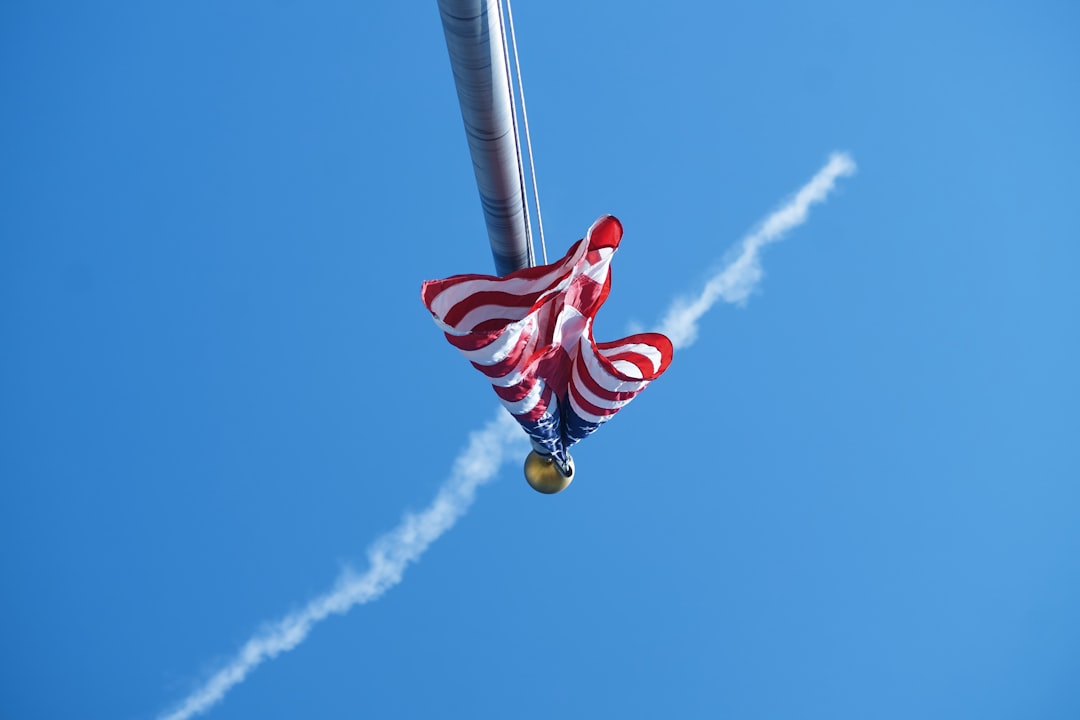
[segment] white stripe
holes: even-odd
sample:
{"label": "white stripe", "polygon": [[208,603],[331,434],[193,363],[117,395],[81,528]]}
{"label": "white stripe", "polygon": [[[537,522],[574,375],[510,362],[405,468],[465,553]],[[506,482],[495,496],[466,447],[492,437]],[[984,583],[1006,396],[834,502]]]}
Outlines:
{"label": "white stripe", "polygon": [[[592,392],[582,379],[579,366],[575,363],[571,378],[571,383],[576,392],[580,394],[586,402],[603,409],[617,410],[628,404],[633,397],[625,400],[615,401],[599,397]],[[628,392],[639,392],[645,385],[641,385],[637,390],[628,390]]]}
{"label": "white stripe", "polygon": [[537,363],[531,361],[532,356],[536,350],[536,345],[537,335],[529,338],[529,343],[518,362],[512,369],[502,376],[496,377],[488,377],[489,382],[495,387],[512,387],[522,382],[524,374],[534,367]]}
{"label": "white stripe", "polygon": [[627,377],[619,377],[611,373],[600,361],[589,339],[583,336],[580,342],[578,351],[585,363],[588,374],[596,383],[606,390],[614,392],[624,392],[629,391],[638,392],[643,387],[641,374],[637,367],[633,367],[634,373],[624,373]]}
{"label": "white stripe", "polygon": [[489,344],[474,350],[460,350],[461,354],[469,361],[482,366],[491,366],[503,362],[518,345],[523,335],[527,337],[531,343],[535,345],[536,331],[535,315],[531,315],[521,321],[512,324]]}
{"label": "white stripe", "polygon": [[608,274],[612,257],[614,253],[614,249],[610,248],[604,248],[598,251],[600,258],[595,263],[587,264],[584,267],[581,274],[591,278],[598,282],[602,283]]}
{"label": "white stripe", "polygon": [[[606,348],[599,352],[607,359],[626,352],[630,352],[640,356],[650,361],[653,367],[653,373],[659,371],[663,358],[662,353],[653,345],[646,343],[629,343],[612,348]],[[640,371],[636,370],[634,374],[639,375]]]}
{"label": "white stripe", "polygon": [[[542,291],[544,296],[563,289],[574,276],[573,270],[581,261],[587,252],[587,243],[583,242],[579,245],[577,252],[560,263],[552,266],[551,270],[545,273],[540,278],[512,278],[484,277],[452,283],[434,297],[430,306],[432,311],[438,318],[445,318],[456,305],[466,300],[475,293],[484,292],[500,292],[517,295],[524,295]],[[559,283],[559,277],[566,273],[570,274]]]}
{"label": "white stripe", "polygon": [[643,375],[639,367],[630,361],[624,360],[619,360],[612,363],[613,367],[618,371],[629,377],[635,377],[643,379]]}
{"label": "white stripe", "polygon": [[540,401],[545,385],[543,379],[537,378],[527,395],[519,401],[513,402],[501,399],[502,405],[513,415],[521,415],[532,411]]}
{"label": "white stripe", "polygon": [[583,409],[576,401],[571,393],[568,398],[572,409],[578,416],[588,422],[599,424],[605,422],[614,415],[597,416],[590,413]]}
{"label": "white stripe", "polygon": [[577,308],[567,305],[561,309],[553,330],[552,345],[559,346],[567,349],[568,354],[572,354],[572,349],[586,332],[590,324]]}
{"label": "white stripe", "polygon": [[459,330],[468,333],[473,332],[481,323],[495,319],[507,319],[507,326],[522,320],[528,316],[530,308],[517,307],[491,304],[487,304],[478,307],[463,316],[456,326]]}

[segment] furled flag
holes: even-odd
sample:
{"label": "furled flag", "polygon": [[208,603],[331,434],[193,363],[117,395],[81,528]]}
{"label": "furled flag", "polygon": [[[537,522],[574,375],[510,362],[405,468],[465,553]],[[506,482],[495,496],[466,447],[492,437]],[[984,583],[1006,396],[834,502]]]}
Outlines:
{"label": "furled flag", "polygon": [[667,368],[673,355],[670,339],[659,333],[635,334],[614,342],[598,343],[593,339],[592,322],[610,290],[610,262],[623,234],[619,220],[606,215],[595,222],[584,239],[574,244],[563,258],[555,263],[515,271],[505,276],[463,275],[423,283],[422,299],[451,344],[488,377],[503,404],[529,434],[536,452],[556,458],[563,467],[569,463],[569,447],[596,430]]}

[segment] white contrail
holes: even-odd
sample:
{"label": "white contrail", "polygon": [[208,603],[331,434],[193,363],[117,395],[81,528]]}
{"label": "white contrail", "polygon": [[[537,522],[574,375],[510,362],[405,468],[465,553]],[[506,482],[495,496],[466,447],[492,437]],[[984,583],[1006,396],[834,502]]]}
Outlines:
{"label": "white contrail", "polygon": [[[520,457],[528,448],[527,438],[513,418],[500,408],[497,418],[470,436],[468,447],[456,458],[450,478],[443,484],[432,503],[419,514],[408,514],[396,528],[377,539],[368,550],[369,569],[360,576],[348,568],[340,575],[333,590],[310,601],[304,608],[271,624],[248,640],[235,657],[180,703],[176,708],[159,716],[159,720],[188,720],[218,703],[258,665],[298,646],[318,623],[333,614],[343,614],[355,606],[375,600],[401,580],[407,566],[418,559],[429,546],[456,523],[473,502],[477,488],[493,479],[503,462]],[[721,299],[731,303],[743,301],[763,275],[757,258],[760,250],[806,220],[809,207],[826,199],[838,178],[855,173],[855,163],[846,153],[833,154],[826,165],[786,204],[766,218],[755,231],[743,239],[738,254],[710,280],[697,298],[676,300],[663,322],[662,330],[678,349],[694,343],[699,318]]]}
{"label": "white contrail", "polygon": [[734,304],[744,301],[763,275],[759,260],[759,252],[765,246],[782,238],[787,231],[806,221],[810,207],[825,200],[840,177],[852,175],[857,170],[853,159],[845,153],[833,153],[823,168],[785,204],[771,214],[750,234],[743,239],[735,257],[707,282],[701,293],[693,299],[682,298],[674,302],[662,323],[661,331],[669,337],[676,348],[688,347],[696,340],[699,320],[719,299]]}
{"label": "white contrail", "polygon": [[521,458],[528,449],[527,438],[513,418],[500,408],[498,417],[482,429],[471,434],[468,446],[456,459],[450,477],[443,485],[430,505],[419,514],[408,514],[397,527],[376,540],[368,550],[369,569],[360,576],[348,568],[342,572],[332,590],[310,601],[305,607],[264,628],[245,643],[236,656],[172,710],[159,716],[161,720],[185,720],[202,713],[221,700],[230,689],[244,680],[248,673],[263,662],[294,648],[305,639],[314,626],[332,614],[343,614],[355,606],[375,600],[401,580],[407,566],[418,559],[431,544],[454,525],[473,502],[477,488],[493,479],[504,461]]}

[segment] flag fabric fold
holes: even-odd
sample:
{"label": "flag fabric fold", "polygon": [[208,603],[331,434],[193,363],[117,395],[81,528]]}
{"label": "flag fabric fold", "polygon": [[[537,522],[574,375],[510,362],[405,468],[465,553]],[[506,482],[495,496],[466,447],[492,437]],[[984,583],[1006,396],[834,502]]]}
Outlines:
{"label": "flag fabric fold", "polygon": [[673,354],[670,340],[660,333],[641,333],[611,342],[596,343],[592,330],[593,319],[610,292],[610,261],[621,240],[622,226],[614,216],[603,216],[593,224],[585,238],[574,244],[563,258],[551,264],[518,270],[505,276],[463,275],[423,283],[421,298],[450,343],[488,378],[500,400],[532,439],[534,447],[566,464],[569,459],[568,449],[608,420],[668,367]]}

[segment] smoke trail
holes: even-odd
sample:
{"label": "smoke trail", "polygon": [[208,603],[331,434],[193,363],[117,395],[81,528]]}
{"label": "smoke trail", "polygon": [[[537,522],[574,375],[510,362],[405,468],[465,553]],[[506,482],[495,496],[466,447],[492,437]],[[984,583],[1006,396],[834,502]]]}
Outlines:
{"label": "smoke trail", "polygon": [[397,527],[376,540],[368,550],[369,569],[360,575],[347,568],[339,577],[332,590],[312,600],[300,610],[288,615],[254,635],[230,661],[172,710],[159,716],[159,720],[185,720],[202,713],[221,700],[230,689],[244,680],[250,672],[263,662],[292,649],[305,639],[315,625],[333,614],[343,614],[355,606],[372,601],[400,582],[407,566],[418,559],[431,544],[454,525],[473,502],[477,488],[493,479],[503,462],[521,457],[528,448],[527,439],[511,416],[500,408],[498,417],[470,436],[468,447],[456,458],[450,477],[443,485],[430,505],[419,514],[408,514]]}
{"label": "smoke trail", "polygon": [[771,214],[750,234],[743,239],[738,254],[707,282],[701,293],[694,299],[683,298],[674,302],[662,323],[661,331],[669,337],[676,348],[688,347],[697,339],[698,321],[719,299],[734,304],[744,301],[763,276],[758,253],[765,246],[782,238],[786,232],[806,221],[811,206],[824,201],[833,189],[837,178],[854,174],[856,166],[852,158],[845,153],[833,153],[823,168],[785,204]]}
{"label": "smoke trail", "polygon": [[[294,648],[305,639],[315,625],[333,614],[344,614],[353,607],[376,599],[401,581],[405,569],[462,516],[474,500],[477,488],[493,479],[502,463],[528,451],[528,440],[512,417],[500,408],[497,418],[470,436],[468,447],[456,459],[450,476],[425,511],[407,515],[396,528],[377,539],[368,550],[369,569],[360,575],[347,568],[339,577],[331,591],[311,600],[304,608],[273,623],[249,639],[236,656],[172,710],[159,716],[159,720],[187,720],[210,709],[260,664]],[[696,338],[698,321],[719,299],[734,303],[744,301],[763,274],[757,257],[761,248],[782,238],[787,231],[805,222],[810,207],[825,200],[838,178],[855,173],[855,163],[846,153],[833,154],[826,165],[784,205],[766,218],[755,231],[743,239],[738,255],[710,280],[696,299],[675,301],[661,327],[677,348],[690,346]]]}

